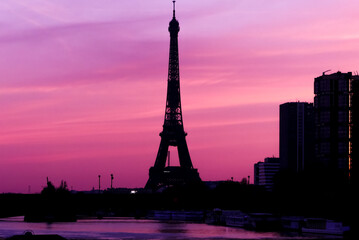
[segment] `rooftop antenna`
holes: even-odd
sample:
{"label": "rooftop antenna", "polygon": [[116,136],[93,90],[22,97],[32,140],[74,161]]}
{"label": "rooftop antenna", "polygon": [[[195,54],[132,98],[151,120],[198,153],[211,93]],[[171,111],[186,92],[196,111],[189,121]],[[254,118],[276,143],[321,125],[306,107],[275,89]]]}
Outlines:
{"label": "rooftop antenna", "polygon": [[327,70],[323,72],[323,75],[325,75],[325,73],[330,71],[332,70]]}

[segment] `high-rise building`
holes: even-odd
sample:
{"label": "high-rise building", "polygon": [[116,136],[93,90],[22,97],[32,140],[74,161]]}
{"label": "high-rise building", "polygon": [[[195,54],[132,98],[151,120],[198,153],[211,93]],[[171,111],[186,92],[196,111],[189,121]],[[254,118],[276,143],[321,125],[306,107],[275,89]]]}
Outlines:
{"label": "high-rise building", "polygon": [[302,102],[289,102],[280,105],[280,160],[281,170],[288,170],[292,172],[301,172],[305,169],[306,165],[312,163],[314,156],[314,112],[312,103]]}
{"label": "high-rise building", "polygon": [[265,190],[271,191],[273,190],[274,180],[274,176],[279,172],[280,168],[280,163],[279,158],[273,157],[269,157],[264,159],[264,162],[259,162],[255,164],[254,165],[254,183],[255,185],[264,186]]}
{"label": "high-rise building", "polygon": [[358,88],[356,83],[359,79],[359,76],[353,76],[351,72],[345,73],[338,72],[329,75],[325,75],[315,78],[314,87],[315,99],[314,97],[315,120],[315,150],[316,162],[319,167],[342,172],[349,174],[352,169],[353,163],[357,153],[354,151],[359,151],[358,147],[354,148],[356,136],[353,136],[358,134],[356,129],[359,119],[356,117],[358,113],[358,106],[357,101]]}
{"label": "high-rise building", "polygon": [[350,176],[351,182],[356,185],[354,186],[358,189],[358,176],[359,142],[359,81],[358,76],[355,76],[351,83],[351,100],[350,104],[351,112],[351,130],[350,134],[351,144],[351,151],[350,155],[351,159],[350,168]]}

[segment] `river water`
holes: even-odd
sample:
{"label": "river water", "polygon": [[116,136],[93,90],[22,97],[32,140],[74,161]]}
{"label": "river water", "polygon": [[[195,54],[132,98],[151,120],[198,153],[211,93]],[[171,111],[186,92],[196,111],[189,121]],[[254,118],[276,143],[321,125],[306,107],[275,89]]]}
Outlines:
{"label": "river water", "polygon": [[249,231],[239,228],[207,225],[207,224],[179,222],[167,222],[152,220],[140,220],[120,218],[116,219],[104,219],[100,220],[96,219],[80,220],[70,223],[54,223],[50,224],[44,223],[28,223],[23,221],[23,217],[0,218],[0,239],[9,237],[15,235],[22,235],[25,231],[30,230],[35,234],[57,234],[68,239],[83,239],[87,240],[98,239],[105,240],[130,239],[134,240],[145,239],[157,240],[158,239],[174,239],[178,240],[183,239],[217,239],[215,240],[229,239],[314,239],[310,237],[291,236],[284,234],[270,232],[259,232]]}

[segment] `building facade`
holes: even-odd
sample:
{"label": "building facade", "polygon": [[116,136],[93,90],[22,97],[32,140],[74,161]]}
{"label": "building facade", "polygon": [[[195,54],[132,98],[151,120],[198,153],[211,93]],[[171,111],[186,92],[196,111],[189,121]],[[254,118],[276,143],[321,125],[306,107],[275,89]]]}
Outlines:
{"label": "building facade", "polygon": [[351,84],[351,94],[352,92],[350,105],[351,111],[351,131],[350,135],[351,141],[351,151],[350,155],[351,159],[350,166],[350,179],[353,184],[355,184],[356,189],[358,189],[358,170],[359,148],[359,79],[357,75],[352,81]]}
{"label": "building facade", "polygon": [[355,101],[358,91],[357,86],[358,76],[353,76],[351,72],[345,73],[338,72],[329,75],[325,75],[315,78],[314,87],[314,91],[315,95],[314,99],[315,119],[315,154],[317,166],[323,168],[336,171],[339,170],[349,175],[353,165],[354,151],[358,151],[358,148],[352,148],[356,138],[352,135],[356,132],[355,128],[358,120],[354,120],[357,113],[358,106]]}
{"label": "building facade", "polygon": [[271,157],[264,159],[264,162],[259,162],[255,164],[254,165],[254,183],[255,185],[264,186],[267,191],[271,191],[273,190],[274,180],[274,176],[279,172],[280,168],[280,162],[279,158]]}
{"label": "building facade", "polygon": [[314,156],[314,109],[312,103],[302,102],[289,102],[280,105],[280,161],[281,170],[288,170],[292,172],[301,172],[305,169],[306,165],[312,163]]}

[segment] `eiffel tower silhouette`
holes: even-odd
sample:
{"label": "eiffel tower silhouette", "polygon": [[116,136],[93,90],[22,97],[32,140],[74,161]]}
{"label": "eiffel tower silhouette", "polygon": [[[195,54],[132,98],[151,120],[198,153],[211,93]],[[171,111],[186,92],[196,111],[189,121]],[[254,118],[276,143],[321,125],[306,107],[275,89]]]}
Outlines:
{"label": "eiffel tower silhouette", "polygon": [[[163,186],[182,185],[201,182],[197,169],[194,170],[185,137],[188,134],[184,131],[182,113],[180,90],[179,63],[178,50],[178,43],[179,23],[176,19],[175,14],[175,1],[173,1],[173,17],[169,24],[170,40],[169,65],[168,72],[168,79],[167,96],[163,130],[160,134],[161,140],[159,148],[154,166],[149,169],[149,180],[144,188],[157,189]],[[169,146],[177,147],[180,166],[166,166],[166,162],[168,153]]]}

